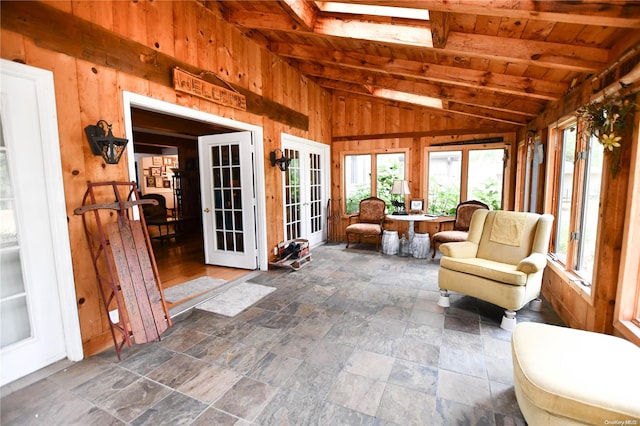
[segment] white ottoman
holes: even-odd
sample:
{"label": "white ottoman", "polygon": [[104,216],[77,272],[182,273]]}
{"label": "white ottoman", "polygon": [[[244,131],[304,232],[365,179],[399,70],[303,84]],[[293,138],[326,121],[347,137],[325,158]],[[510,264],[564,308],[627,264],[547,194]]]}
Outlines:
{"label": "white ottoman", "polygon": [[411,243],[411,252],[414,258],[427,258],[429,253],[430,241],[428,233],[415,233],[413,239]]}
{"label": "white ottoman", "polygon": [[573,425],[640,424],[640,348],[623,339],[608,335],[537,323],[518,323],[512,335],[512,347],[515,391],[517,400],[525,419],[529,425]]}
{"label": "white ottoman", "polygon": [[384,230],[382,238],[382,250],[384,254],[397,254],[399,250],[399,244],[398,231]]}

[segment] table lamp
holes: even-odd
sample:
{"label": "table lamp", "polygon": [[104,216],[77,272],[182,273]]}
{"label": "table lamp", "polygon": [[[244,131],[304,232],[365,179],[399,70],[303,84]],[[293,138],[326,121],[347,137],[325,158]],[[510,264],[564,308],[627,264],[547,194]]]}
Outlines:
{"label": "table lamp", "polygon": [[391,214],[396,215],[407,215],[404,200],[405,196],[410,193],[407,181],[403,180],[395,180],[393,184],[391,191],[391,195],[397,195],[401,196],[402,201],[392,200],[392,204],[396,210]]}

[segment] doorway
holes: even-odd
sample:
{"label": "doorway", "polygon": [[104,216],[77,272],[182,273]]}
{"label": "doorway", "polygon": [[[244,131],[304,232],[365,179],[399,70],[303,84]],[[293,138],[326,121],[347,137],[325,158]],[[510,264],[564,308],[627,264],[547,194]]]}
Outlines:
{"label": "doorway", "polygon": [[83,359],[82,344],[78,318],[63,186],[55,102],[53,73],[18,63],[2,60],[0,108],[0,234],[0,387],[64,358],[76,361]]}
{"label": "doorway", "polygon": [[283,187],[283,199],[285,240],[300,238],[306,239],[313,248],[327,240],[327,203],[330,196],[329,191],[330,149],[328,145],[282,133],[281,137],[284,156],[291,159],[288,170],[284,172]]}
{"label": "doorway", "polygon": [[[135,94],[123,92],[126,137],[135,142],[128,146],[129,169],[132,177],[136,175],[139,183],[143,172],[133,160],[141,154],[155,156],[171,155],[177,150],[177,159],[183,178],[189,179],[188,184],[180,183],[183,213],[189,220],[184,222],[185,234],[180,238],[153,245],[163,287],[167,288],[185,281],[205,275],[226,280],[232,280],[248,273],[252,269],[267,269],[266,242],[266,225],[264,221],[264,205],[258,203],[255,210],[263,213],[255,226],[258,251],[256,266],[246,269],[236,267],[232,265],[206,265],[204,259],[203,210],[200,200],[200,175],[198,147],[198,137],[204,135],[249,131],[257,142],[253,146],[253,156],[260,159],[262,155],[262,128],[242,123]],[[257,199],[264,199],[264,182],[256,177],[256,193]],[[253,174],[257,176],[263,176],[263,165],[258,163]]]}

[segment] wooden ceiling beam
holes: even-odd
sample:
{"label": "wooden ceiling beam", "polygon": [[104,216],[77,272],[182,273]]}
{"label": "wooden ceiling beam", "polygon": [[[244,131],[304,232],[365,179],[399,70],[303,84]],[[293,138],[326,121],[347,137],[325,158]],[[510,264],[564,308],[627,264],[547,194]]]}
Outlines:
{"label": "wooden ceiling beam", "polygon": [[[517,117],[504,113],[489,109],[475,108],[465,108],[464,105],[455,107],[454,109],[439,109],[421,105],[420,107],[432,111],[436,114],[448,116],[455,115],[461,115],[483,119],[510,125],[523,126],[530,120],[526,118]],[[391,100],[360,92],[355,92],[354,94],[361,97],[366,97],[398,106],[408,105],[415,107],[415,105],[395,100]],[[342,95],[351,96],[351,92],[342,92]],[[339,97],[342,91],[337,91],[333,93]]]}
{"label": "wooden ceiling beam", "polygon": [[446,46],[449,33],[449,13],[440,11],[429,11],[429,20],[432,34],[433,46],[435,48],[444,49]]}
{"label": "wooden ceiling beam", "polygon": [[306,63],[295,63],[299,70],[304,74],[331,80],[336,80],[353,84],[368,85],[441,99],[445,101],[454,101],[483,108],[487,108],[510,113],[521,116],[535,117],[543,107],[543,103],[521,98],[476,90],[462,89],[435,84],[405,80],[396,79],[385,74],[371,70],[368,72],[334,66],[328,66]]}
{"label": "wooden ceiling beam", "polygon": [[568,89],[568,83],[557,82],[490,72],[458,67],[445,66],[436,64],[368,54],[352,51],[338,51],[321,47],[297,44],[279,43],[270,43],[267,48],[278,56],[287,57],[308,61],[315,61],[368,71],[372,69],[376,69],[395,75],[466,87],[485,89],[502,93],[545,100],[558,100]]}
{"label": "wooden ceiling beam", "polygon": [[[594,47],[493,36],[450,32],[447,38],[446,53],[510,62],[514,62],[573,71],[593,73],[602,69],[609,61],[609,50]],[[231,10],[227,15],[229,22],[235,25],[257,29],[301,33],[322,37],[338,37],[340,33],[337,28],[344,27],[344,22],[331,18],[318,18],[314,32],[303,31],[295,20],[282,14]],[[415,46],[425,37],[422,32],[408,31],[406,35],[395,25],[377,24],[376,30],[381,34],[387,32],[390,42]],[[342,34],[342,37],[358,38],[358,33],[348,35]],[[368,28],[361,28],[362,33],[366,32]],[[321,35],[318,31],[326,33]]]}
{"label": "wooden ceiling beam", "polygon": [[[502,17],[527,20],[536,20],[583,25],[604,26],[624,28],[640,28],[640,3],[635,0],[625,1],[614,0],[604,1],[554,1],[514,0],[450,0],[446,1],[438,0],[401,1],[395,0],[376,0],[375,5],[383,6],[408,7],[432,11]],[[372,4],[372,0],[350,0],[350,3]]]}
{"label": "wooden ceiling beam", "polygon": [[449,36],[447,42],[447,53],[454,54],[471,55],[493,60],[510,61],[551,68],[555,68],[590,73],[600,71],[609,61],[609,50],[592,47],[502,37],[452,32]]}
{"label": "wooden ceiling beam", "polygon": [[280,4],[284,10],[288,13],[288,15],[300,25],[303,30],[308,31],[313,31],[315,24],[318,12],[319,11],[314,2],[307,0],[280,0]]}

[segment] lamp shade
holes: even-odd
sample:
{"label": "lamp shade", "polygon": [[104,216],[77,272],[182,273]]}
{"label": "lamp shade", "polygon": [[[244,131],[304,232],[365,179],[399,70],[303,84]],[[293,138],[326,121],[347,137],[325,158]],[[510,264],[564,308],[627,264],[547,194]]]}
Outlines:
{"label": "lamp shade", "polygon": [[396,195],[405,195],[410,194],[409,188],[408,186],[408,182],[404,180],[396,180],[393,184],[391,191],[391,194]]}

